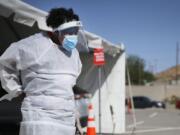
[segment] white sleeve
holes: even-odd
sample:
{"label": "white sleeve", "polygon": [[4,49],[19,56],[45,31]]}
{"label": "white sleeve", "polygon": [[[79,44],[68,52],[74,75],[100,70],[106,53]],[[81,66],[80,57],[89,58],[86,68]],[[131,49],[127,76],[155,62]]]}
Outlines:
{"label": "white sleeve", "polygon": [[6,90],[8,93],[7,95],[3,96],[0,100],[6,99],[10,100],[15,97],[19,95],[22,91],[22,87],[20,81],[19,71],[20,65],[20,59],[19,52],[17,44],[13,44],[1,55],[0,60],[0,76],[2,88]]}
{"label": "white sleeve", "polygon": [[[78,77],[81,74],[81,70],[82,70],[82,63],[79,55],[79,59],[78,59]],[[79,54],[80,55],[80,54]]]}

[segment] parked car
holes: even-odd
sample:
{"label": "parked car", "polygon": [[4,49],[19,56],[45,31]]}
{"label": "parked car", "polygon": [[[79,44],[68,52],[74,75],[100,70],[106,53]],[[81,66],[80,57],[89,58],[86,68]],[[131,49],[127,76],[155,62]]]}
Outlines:
{"label": "parked car", "polygon": [[180,99],[176,101],[176,109],[180,109]]}
{"label": "parked car", "polygon": [[[161,101],[157,101],[153,100],[148,97],[144,96],[133,96],[134,108],[151,108],[149,107],[164,108],[165,110],[166,106],[165,103]],[[126,99],[126,105],[128,105],[128,99]]]}

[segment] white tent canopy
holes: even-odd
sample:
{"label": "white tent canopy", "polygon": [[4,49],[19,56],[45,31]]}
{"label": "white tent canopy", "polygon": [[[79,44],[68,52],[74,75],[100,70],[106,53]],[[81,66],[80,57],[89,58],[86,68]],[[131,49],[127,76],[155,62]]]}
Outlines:
{"label": "white tent canopy", "polygon": [[[102,133],[123,133],[125,130],[125,105],[124,101],[125,95],[125,60],[124,45],[115,45],[99,36],[92,33],[86,31],[85,36],[88,42],[88,47],[92,49],[102,47],[104,48],[105,56],[105,60],[106,60],[105,64],[101,69],[101,88],[102,94],[101,100],[102,106]],[[41,30],[52,30],[46,26],[45,19],[47,14],[48,13],[33,7],[21,1],[17,0],[0,0],[0,30],[1,28],[0,37],[0,46],[1,44],[0,54],[2,54],[7,47],[13,42],[17,41]],[[99,90],[98,79],[98,69],[93,63],[93,53],[89,52],[89,53],[85,52],[81,52],[80,54],[83,65],[83,69],[81,74],[77,81],[77,85],[84,89],[88,91],[93,94],[92,101],[94,107],[96,122],[96,129],[98,133],[98,130],[98,95]],[[114,113],[114,122],[116,126],[114,128],[110,110],[110,106],[112,106]]]}
{"label": "white tent canopy", "polygon": [[51,30],[50,28],[46,26],[45,20],[46,18],[44,17],[48,14],[47,13],[43,11],[38,9],[31,6],[30,5],[18,0],[1,0],[0,3],[0,14],[5,17],[11,17],[9,16],[14,15],[13,20],[16,22],[24,24],[29,26],[33,26],[36,21],[37,23],[39,28],[45,30]]}

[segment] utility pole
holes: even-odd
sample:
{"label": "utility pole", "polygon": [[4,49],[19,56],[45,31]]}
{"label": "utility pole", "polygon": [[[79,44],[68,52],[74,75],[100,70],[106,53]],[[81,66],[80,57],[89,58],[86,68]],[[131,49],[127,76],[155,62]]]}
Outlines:
{"label": "utility pole", "polygon": [[154,59],[154,73],[153,71],[154,75],[157,73],[158,69],[157,68],[158,60],[156,59]]}
{"label": "utility pole", "polygon": [[178,84],[178,72],[179,58],[179,42],[177,42],[176,47],[176,84]]}

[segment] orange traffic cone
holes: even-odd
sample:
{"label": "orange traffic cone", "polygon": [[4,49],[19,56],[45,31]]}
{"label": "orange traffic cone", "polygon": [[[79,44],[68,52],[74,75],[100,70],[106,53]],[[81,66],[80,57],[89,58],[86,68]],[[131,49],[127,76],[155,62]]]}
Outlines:
{"label": "orange traffic cone", "polygon": [[87,131],[87,135],[96,135],[95,122],[93,110],[93,107],[91,103],[90,103],[88,107],[89,113],[88,120]]}

